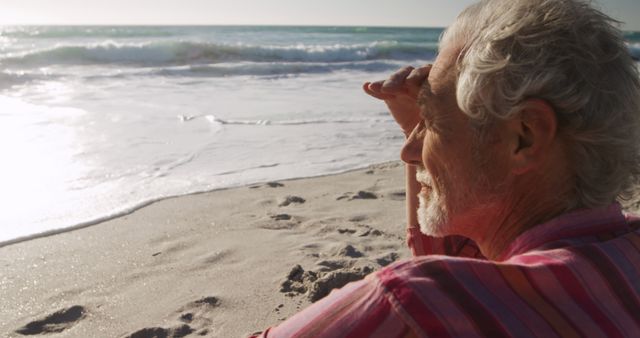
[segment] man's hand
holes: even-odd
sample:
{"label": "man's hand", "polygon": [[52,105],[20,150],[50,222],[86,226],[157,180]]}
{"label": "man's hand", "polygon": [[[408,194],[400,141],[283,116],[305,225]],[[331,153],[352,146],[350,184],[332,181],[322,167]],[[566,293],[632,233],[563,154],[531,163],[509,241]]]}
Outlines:
{"label": "man's hand", "polygon": [[[426,80],[431,69],[431,65],[427,65],[416,69],[412,67],[406,67],[399,70],[390,76],[387,80],[372,82],[366,82],[363,86],[364,91],[370,95],[385,102],[394,118],[406,136],[409,135],[420,121],[420,109],[417,103],[418,94],[423,84]],[[417,195],[421,188],[420,184],[416,181],[416,167],[412,165],[407,164],[405,169],[406,183],[406,198],[407,224],[408,228],[413,229],[419,228],[417,217],[418,201]],[[412,237],[409,237],[412,252],[422,252],[421,246],[414,246]]]}
{"label": "man's hand", "polygon": [[369,95],[384,101],[388,107],[392,115],[401,128],[405,135],[409,135],[420,120],[420,112],[417,103],[418,94],[431,69],[431,65],[418,68],[414,68],[410,66],[402,68],[391,75],[388,79],[374,82],[365,82],[362,89]]}

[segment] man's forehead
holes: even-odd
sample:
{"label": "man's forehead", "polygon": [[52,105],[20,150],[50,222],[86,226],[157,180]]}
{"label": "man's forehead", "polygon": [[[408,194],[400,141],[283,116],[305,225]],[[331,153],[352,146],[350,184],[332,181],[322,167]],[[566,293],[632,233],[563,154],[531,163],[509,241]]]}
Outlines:
{"label": "man's forehead", "polygon": [[456,64],[461,48],[452,45],[444,44],[441,49],[436,59],[430,72],[428,80],[433,93],[437,93],[443,90],[447,90],[451,86],[455,84],[456,68]]}

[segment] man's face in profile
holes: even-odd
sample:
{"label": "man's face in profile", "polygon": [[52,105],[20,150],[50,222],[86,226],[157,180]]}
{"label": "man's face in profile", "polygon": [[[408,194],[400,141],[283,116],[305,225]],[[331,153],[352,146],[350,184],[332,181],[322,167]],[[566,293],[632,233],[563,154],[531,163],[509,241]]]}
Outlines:
{"label": "man's face in profile", "polygon": [[[418,167],[417,180],[423,186],[418,196],[420,201],[418,217],[422,233],[440,237],[445,235],[460,234],[460,227],[473,222],[474,215],[479,211],[485,209],[492,195],[488,178],[496,176],[496,170],[500,165],[490,147],[481,142],[480,133],[470,124],[470,118],[459,109],[456,98],[455,73],[455,63],[460,49],[444,45],[421,91],[419,102],[423,120],[416,128],[406,143],[413,142],[420,145],[414,147],[420,150],[420,159],[422,166]],[[495,142],[496,135],[491,135]]]}

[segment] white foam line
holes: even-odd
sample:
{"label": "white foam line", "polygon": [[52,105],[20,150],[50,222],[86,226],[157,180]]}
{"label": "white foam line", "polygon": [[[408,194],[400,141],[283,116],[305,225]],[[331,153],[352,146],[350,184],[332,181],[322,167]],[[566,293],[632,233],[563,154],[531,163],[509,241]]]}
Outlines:
{"label": "white foam line", "polygon": [[24,236],[9,240],[0,242],[0,248],[10,245],[30,240],[52,236],[58,234],[81,229],[120,217],[128,215],[138,210],[154,203],[172,197],[163,197],[149,200],[139,203],[132,207],[123,209],[123,210],[112,214],[76,224],[72,226],[49,230],[47,231],[30,235]]}
{"label": "white foam line", "polygon": [[160,201],[187,196],[202,194],[256,185],[274,181],[291,181],[303,179],[324,177],[352,172],[375,166],[399,162],[397,161],[384,162],[369,164],[345,170],[326,173],[316,175],[275,179],[261,182],[257,182],[210,189],[198,190],[186,193],[166,196],[150,199],[139,203],[135,205],[109,215],[104,216],[93,219],[70,226],[51,230],[4,241],[0,241],[0,248],[23,242],[53,236],[59,234],[70,232],[96,225],[118,218],[129,215],[138,210]]}

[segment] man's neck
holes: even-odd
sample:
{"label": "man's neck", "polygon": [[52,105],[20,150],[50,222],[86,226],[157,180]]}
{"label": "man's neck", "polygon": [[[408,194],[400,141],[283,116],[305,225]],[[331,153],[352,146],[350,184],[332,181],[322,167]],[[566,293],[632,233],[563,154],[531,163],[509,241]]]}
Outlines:
{"label": "man's neck", "polygon": [[570,206],[570,179],[558,176],[549,179],[549,175],[534,176],[529,177],[515,177],[518,181],[513,183],[514,189],[498,198],[494,198],[494,202],[488,204],[479,212],[473,212],[463,221],[466,226],[462,228],[462,235],[474,240],[484,256],[491,260],[498,260],[500,256],[517,237],[526,231],[553,218],[569,210]]}

